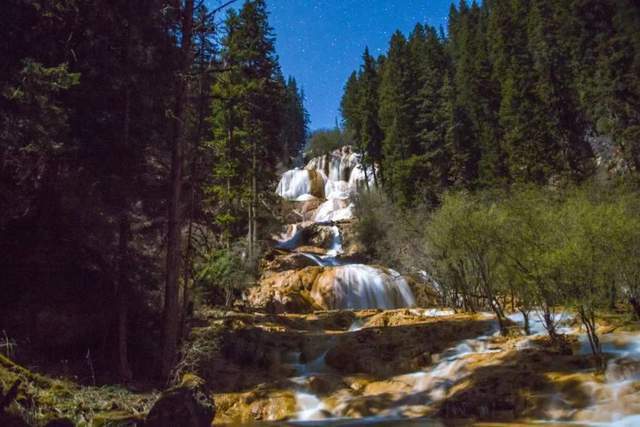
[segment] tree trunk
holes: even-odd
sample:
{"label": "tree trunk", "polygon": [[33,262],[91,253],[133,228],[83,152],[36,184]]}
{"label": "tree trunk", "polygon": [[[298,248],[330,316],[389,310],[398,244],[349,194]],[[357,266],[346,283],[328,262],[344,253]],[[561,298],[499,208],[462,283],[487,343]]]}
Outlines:
{"label": "tree trunk", "polygon": [[130,223],[128,215],[125,211],[120,214],[119,227],[119,244],[118,269],[116,287],[117,315],[117,337],[118,359],[118,370],[120,378],[125,382],[131,380],[132,374],[129,364],[128,357],[128,299],[129,294],[128,290],[127,275],[128,246],[130,237]]}
{"label": "tree trunk", "polygon": [[184,7],[181,12],[182,25],[181,32],[181,61],[176,92],[171,157],[171,176],[168,212],[168,229],[165,280],[165,295],[163,319],[163,343],[161,363],[161,374],[168,379],[173,366],[177,352],[180,323],[179,279],[181,251],[181,194],[183,167],[184,131],[184,124],[186,120],[186,107],[188,83],[187,78],[191,62],[191,50],[193,26],[193,0],[185,0]]}
{"label": "tree trunk", "polygon": [[586,330],[590,345],[596,364],[599,369],[604,369],[604,360],[602,356],[602,351],[596,327],[595,314],[592,309],[580,306],[578,310],[581,321]]}
{"label": "tree trunk", "polygon": [[[129,255],[128,248],[131,237],[131,230],[129,214],[129,200],[126,187],[129,183],[130,171],[126,170],[121,170],[116,183],[116,188],[120,187],[119,226],[119,234],[116,279],[115,285],[116,315],[117,364],[119,376],[122,381],[127,382],[133,378],[128,359],[128,303],[130,292],[128,278],[129,273],[128,264]],[[130,150],[131,108],[131,83],[129,79],[131,62],[130,57],[131,33],[129,25],[126,23],[126,37],[124,45],[123,59],[125,74],[122,138],[121,143],[124,150]]]}
{"label": "tree trunk", "polygon": [[558,335],[556,331],[556,327],[555,322],[551,313],[551,309],[546,303],[543,310],[544,311],[543,315],[544,325],[552,342],[557,343],[558,341]]}
{"label": "tree trunk", "polygon": [[634,312],[636,319],[640,320],[640,299],[634,296],[630,296],[629,298],[629,302]]}
{"label": "tree trunk", "polygon": [[[226,197],[226,208],[227,218],[231,218],[231,211],[232,213],[231,204],[231,179],[227,173],[226,180],[226,188],[227,192]],[[228,129],[228,138],[227,151],[228,159],[232,158],[231,157],[231,149],[233,141],[233,129],[231,121],[230,121]],[[225,239],[227,251],[231,249],[231,234],[230,225],[227,223],[225,226]]]}
{"label": "tree trunk", "polygon": [[524,330],[526,335],[530,335],[531,334],[529,317],[530,313],[529,310],[526,310],[522,308],[519,309],[523,316],[524,324]]}
{"label": "tree trunk", "polygon": [[257,221],[256,217],[257,195],[257,150],[255,137],[252,143],[252,162],[251,185],[251,199],[249,209],[249,257],[251,263],[255,256],[255,246],[257,239]]}

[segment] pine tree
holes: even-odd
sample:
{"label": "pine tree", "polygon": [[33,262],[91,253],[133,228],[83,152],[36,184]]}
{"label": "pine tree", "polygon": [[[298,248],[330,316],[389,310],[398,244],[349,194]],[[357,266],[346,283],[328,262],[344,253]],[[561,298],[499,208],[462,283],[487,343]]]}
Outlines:
{"label": "pine tree", "polygon": [[419,79],[418,104],[418,119],[417,123],[420,145],[428,171],[425,177],[425,197],[433,203],[448,184],[449,158],[446,148],[445,143],[448,116],[445,110],[445,102],[443,89],[445,76],[448,70],[449,62],[443,41],[433,27],[425,27],[424,32],[424,37],[415,53]]}
{"label": "pine tree", "polygon": [[480,158],[480,150],[478,138],[478,120],[475,111],[478,100],[476,75],[473,68],[474,62],[474,35],[478,17],[477,6],[470,10],[466,2],[462,0],[457,10],[453,7],[450,13],[450,52],[454,66],[449,83],[452,87],[450,93],[452,97],[450,109],[451,113],[447,144],[450,150],[451,161],[450,180],[458,186],[469,187],[476,183],[478,176],[478,165]]}
{"label": "pine tree", "polygon": [[367,47],[363,55],[363,64],[361,69],[359,85],[360,87],[360,97],[358,105],[361,119],[359,136],[360,138],[360,145],[363,155],[363,165],[365,169],[365,175],[371,173],[375,182],[378,183],[379,179],[376,166],[380,164],[382,153],[382,146],[383,134],[379,122],[379,89],[380,81],[375,59],[370,54]]}
{"label": "pine tree", "polygon": [[281,84],[285,89],[285,97],[282,112],[283,113],[281,121],[282,125],[281,138],[282,151],[283,151],[282,157],[283,163],[287,166],[291,164],[292,159],[298,158],[301,154],[305,144],[308,132],[309,117],[304,105],[304,93],[298,86],[295,78],[290,77],[285,84],[283,80]]}
{"label": "pine tree", "polygon": [[385,59],[380,87],[380,109],[379,114],[380,124],[385,136],[382,145],[383,158],[382,169],[386,189],[394,200],[403,205],[411,204],[415,194],[404,185],[409,180],[420,178],[416,176],[407,177],[404,162],[421,152],[416,125],[417,121],[417,73],[407,40],[400,32],[396,32],[391,39],[388,55]]}
{"label": "pine tree", "polygon": [[586,139],[587,133],[587,126],[582,113],[578,110],[578,99],[573,84],[574,79],[569,60],[570,53],[563,50],[561,43],[561,23],[556,21],[561,15],[557,7],[550,3],[538,0],[532,0],[528,21],[528,48],[532,58],[533,69],[534,93],[540,105],[540,113],[544,115],[546,126],[542,124],[540,139],[551,147],[557,147],[558,153],[549,153],[557,156],[556,173],[567,175],[576,181],[590,174],[590,161],[594,156]]}
{"label": "pine tree", "polygon": [[352,72],[345,85],[344,92],[341,100],[340,109],[343,120],[343,124],[346,130],[359,149],[363,148],[361,135],[362,127],[362,114],[360,102],[361,96],[360,77],[357,71]]}
{"label": "pine tree", "polygon": [[[285,100],[285,92],[274,46],[274,38],[269,24],[265,1],[253,0],[245,2],[239,13],[229,12],[227,19],[228,34],[223,43],[223,59],[227,71],[221,74],[213,89],[217,105],[214,105],[214,137],[212,143],[221,161],[214,171],[215,184],[210,188],[214,194],[222,195],[227,208],[218,215],[218,220],[225,228],[228,239],[231,235],[231,224],[242,216],[246,221],[248,255],[250,259],[254,258],[258,236],[258,200],[269,190],[268,186],[274,176],[276,164],[282,157],[281,134],[283,107]],[[232,206],[234,200],[245,207],[245,215],[238,212],[234,214]],[[248,159],[249,168],[244,167]]]}

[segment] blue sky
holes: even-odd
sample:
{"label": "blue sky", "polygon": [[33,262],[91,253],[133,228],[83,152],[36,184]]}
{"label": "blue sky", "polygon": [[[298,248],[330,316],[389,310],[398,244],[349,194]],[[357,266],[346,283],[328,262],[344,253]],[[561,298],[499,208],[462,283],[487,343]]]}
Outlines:
{"label": "blue sky", "polygon": [[285,76],[292,75],[305,90],[306,106],[311,118],[311,129],[332,127],[339,116],[339,105],[343,87],[350,73],[359,67],[365,46],[376,56],[386,51],[391,34],[397,29],[407,34],[419,22],[437,26],[446,26],[446,18],[451,0],[267,0],[270,16],[270,22],[277,36],[276,47]]}

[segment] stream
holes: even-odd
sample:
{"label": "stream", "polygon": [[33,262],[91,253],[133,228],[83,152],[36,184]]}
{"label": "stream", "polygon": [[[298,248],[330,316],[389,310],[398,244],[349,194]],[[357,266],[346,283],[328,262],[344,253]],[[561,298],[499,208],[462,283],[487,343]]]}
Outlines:
{"label": "stream", "polygon": [[[387,403],[379,407],[374,415],[350,415],[360,401],[366,406],[377,404],[378,395],[353,389],[354,385],[329,393],[313,392],[312,382],[343,375],[327,364],[326,357],[338,340],[348,334],[362,334],[371,328],[367,321],[375,317],[356,317],[350,326],[342,331],[324,335],[326,344],[311,361],[302,362],[302,354],[297,350],[284,355],[285,364],[296,373],[288,380],[295,398],[296,411],[286,424],[310,426],[391,425],[395,426],[442,425],[436,418],[425,418],[424,414],[431,414],[430,409],[451,398],[452,393],[464,391],[464,386],[480,370],[503,367],[507,356],[516,359],[521,354],[536,362],[535,351],[541,351],[540,341],[546,333],[540,312],[532,312],[530,318],[531,335],[507,341],[500,337],[497,323],[491,314],[484,313],[473,318],[490,325],[475,337],[460,340],[437,354],[429,355],[431,363],[423,363],[424,367],[370,382],[367,386],[385,386]],[[306,210],[307,221],[289,225],[277,239],[276,248],[305,257],[315,266],[329,272],[320,301],[328,305],[328,310],[406,309],[406,316],[414,316],[416,322],[426,319],[454,322],[458,318],[454,310],[439,308],[416,308],[416,300],[406,279],[393,269],[347,261],[343,256],[345,250],[341,228],[344,223],[354,220],[354,195],[366,185],[373,186],[371,178],[366,183],[359,156],[347,147],[311,160],[304,169],[296,169],[286,172],[278,185],[277,194],[288,201],[303,204],[319,200],[314,209]],[[538,404],[538,411],[528,418],[530,422],[549,424],[640,426],[640,334],[617,332],[602,335],[603,350],[608,358],[605,374],[598,377],[592,368],[578,366],[556,372],[552,370],[539,373],[542,380],[554,382],[552,388],[540,388],[535,398],[545,404]],[[578,347],[567,363],[590,353],[588,342],[571,313],[562,312],[555,315],[559,333],[577,336]],[[327,235],[323,248],[306,249],[309,227],[316,227]],[[522,327],[524,323],[521,313],[508,315],[511,321]],[[312,296],[320,295],[313,285]],[[517,374],[518,364],[510,364]],[[502,381],[509,382],[512,378],[504,377]]]}

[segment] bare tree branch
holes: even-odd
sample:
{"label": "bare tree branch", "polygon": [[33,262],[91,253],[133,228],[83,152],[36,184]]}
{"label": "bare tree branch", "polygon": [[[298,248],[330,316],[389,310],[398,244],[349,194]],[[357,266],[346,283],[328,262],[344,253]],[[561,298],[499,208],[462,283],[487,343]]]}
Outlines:
{"label": "bare tree branch", "polygon": [[208,19],[212,17],[227,7],[234,3],[238,1],[239,0],[229,0],[218,7],[209,12],[206,16],[207,18]]}

